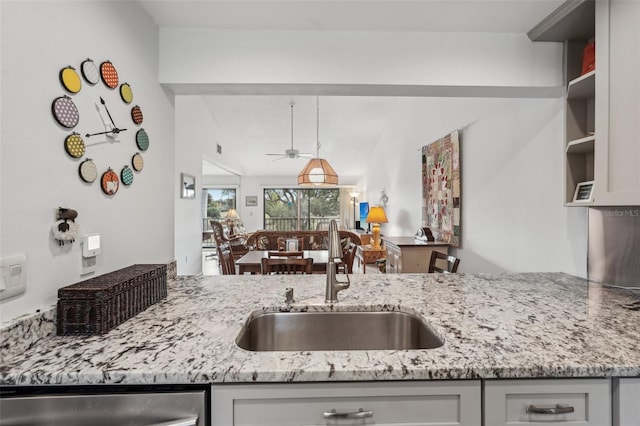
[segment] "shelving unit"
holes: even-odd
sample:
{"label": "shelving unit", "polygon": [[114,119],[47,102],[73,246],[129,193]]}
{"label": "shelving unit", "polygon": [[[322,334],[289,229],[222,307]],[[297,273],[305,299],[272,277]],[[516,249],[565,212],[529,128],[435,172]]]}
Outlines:
{"label": "shelving unit", "polygon": [[583,52],[589,41],[595,39],[595,0],[572,0],[564,3],[528,33],[532,41],[558,41],[564,43],[564,74],[567,90],[566,94],[565,137],[565,188],[564,203],[568,206],[576,205],[584,207],[586,203],[582,202],[578,204],[572,203],[576,187],[580,182],[595,181],[595,155],[597,142],[595,109],[596,91],[596,69],[582,75]]}
{"label": "shelving unit", "polygon": [[[594,180],[594,157],[596,140],[595,129],[595,88],[596,71],[581,75],[568,82],[566,101],[566,145],[565,168],[565,203],[571,206],[576,186],[581,182]],[[584,48],[585,43],[571,42],[566,45],[580,52],[580,62],[582,57],[581,53]],[[579,205],[584,206],[584,202]]]}

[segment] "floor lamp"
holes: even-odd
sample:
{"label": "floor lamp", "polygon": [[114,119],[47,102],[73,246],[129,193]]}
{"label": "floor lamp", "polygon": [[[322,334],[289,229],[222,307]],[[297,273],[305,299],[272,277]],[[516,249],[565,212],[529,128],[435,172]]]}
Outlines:
{"label": "floor lamp", "polygon": [[358,192],[351,192],[350,195],[352,198],[353,208],[354,228],[356,231],[359,227],[358,220],[357,221],[356,212],[356,208],[357,198],[359,194]]}

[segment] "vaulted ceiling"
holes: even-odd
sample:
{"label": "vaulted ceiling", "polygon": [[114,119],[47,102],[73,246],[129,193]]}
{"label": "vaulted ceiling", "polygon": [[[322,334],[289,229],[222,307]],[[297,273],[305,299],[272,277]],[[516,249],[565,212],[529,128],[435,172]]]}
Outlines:
{"label": "vaulted ceiling", "polygon": [[[175,0],[137,0],[159,27],[203,28],[236,30],[357,31],[451,31],[452,23],[457,32],[525,33],[564,2],[564,0],[394,0],[381,1],[359,0],[294,0],[284,1],[262,0],[199,0],[195,1]],[[302,152],[315,154],[316,150],[316,98],[312,96],[249,96],[203,96],[220,130],[220,143],[224,149],[241,146],[247,158],[240,173],[256,175],[284,175],[297,173],[305,164],[306,158],[276,160],[266,153],[282,153],[291,147],[291,116],[290,104],[294,104],[293,145]],[[353,96],[342,97],[320,97],[320,154],[326,156],[338,172],[353,176],[361,174],[366,163],[366,154],[384,132],[389,122],[390,112],[399,100],[393,97]],[[204,161],[203,174],[227,174],[227,172]]]}

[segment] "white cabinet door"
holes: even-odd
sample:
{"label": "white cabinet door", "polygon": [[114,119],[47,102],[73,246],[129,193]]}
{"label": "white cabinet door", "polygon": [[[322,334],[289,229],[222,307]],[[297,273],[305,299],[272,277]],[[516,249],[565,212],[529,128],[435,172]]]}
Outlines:
{"label": "white cabinet door", "polygon": [[598,77],[596,81],[596,126],[597,140],[595,146],[595,203],[601,205],[640,205],[640,2],[631,0],[604,0],[596,2],[596,71]]}
{"label": "white cabinet door", "polygon": [[640,378],[628,378],[626,379],[619,379],[615,388],[614,395],[614,426],[640,426]]}
{"label": "white cabinet door", "polygon": [[611,425],[611,387],[609,379],[535,379],[517,380],[489,380],[485,382],[484,424],[494,426],[533,425],[556,426],[569,424],[573,425],[606,426]]}
{"label": "white cabinet door", "polygon": [[212,425],[237,426],[258,425],[262,426],[317,425],[379,425],[478,426],[481,422],[481,381],[450,381],[327,383],[247,384],[212,385]]}
{"label": "white cabinet door", "polygon": [[386,250],[387,251],[386,258],[386,273],[393,274],[397,273],[401,273],[401,265],[402,261],[401,252],[399,248],[394,245],[385,242]]}

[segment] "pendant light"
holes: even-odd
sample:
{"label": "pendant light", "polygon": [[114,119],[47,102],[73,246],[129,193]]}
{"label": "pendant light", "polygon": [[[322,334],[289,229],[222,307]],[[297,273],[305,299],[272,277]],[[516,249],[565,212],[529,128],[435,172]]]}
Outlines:
{"label": "pendant light", "polygon": [[316,97],[317,111],[317,131],[316,158],[311,159],[299,174],[298,177],[298,185],[313,185],[317,186],[328,185],[338,185],[338,177],[335,171],[327,161],[319,157],[320,142],[319,141],[319,97]]}

